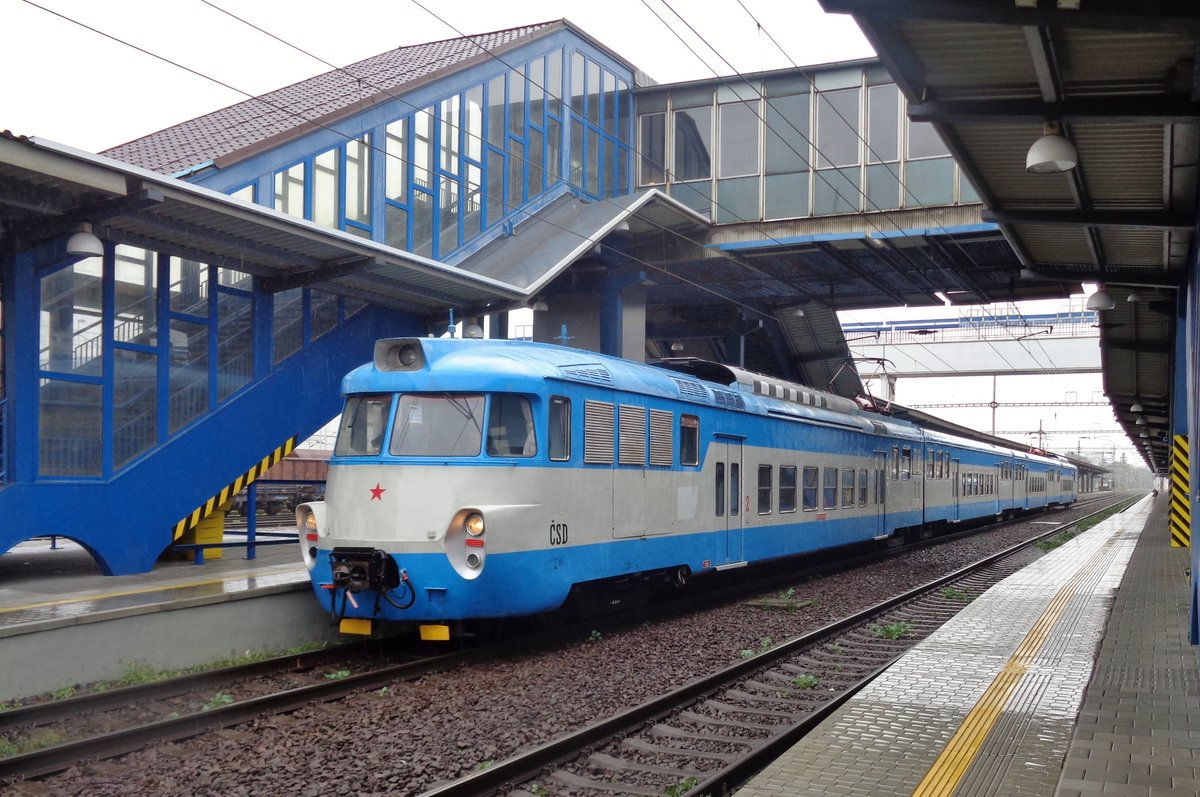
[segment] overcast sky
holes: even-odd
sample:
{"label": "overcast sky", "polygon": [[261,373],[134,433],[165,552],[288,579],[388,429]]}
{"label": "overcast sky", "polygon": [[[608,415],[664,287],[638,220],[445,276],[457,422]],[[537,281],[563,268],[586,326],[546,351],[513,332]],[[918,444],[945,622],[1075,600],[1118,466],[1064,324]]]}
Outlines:
{"label": "overcast sky", "polygon": [[[319,0],[77,0],[0,0],[4,34],[0,65],[6,78],[0,92],[0,129],[46,138],[89,151],[98,151],[329,70],[326,65],[215,9],[221,7],[330,63],[342,66],[402,46],[558,19],[563,16],[661,83],[704,78],[713,74],[654,14],[669,22],[721,75],[868,57],[874,54],[850,17],[824,14],[815,0],[667,0],[608,0],[598,3],[566,3],[559,0],[417,0],[446,21],[442,22],[411,0],[362,0],[350,4]],[[227,88],[128,46],[132,44],[232,87]],[[669,8],[674,8],[720,55],[711,52]],[[85,24],[103,33],[85,29],[65,18]]]}

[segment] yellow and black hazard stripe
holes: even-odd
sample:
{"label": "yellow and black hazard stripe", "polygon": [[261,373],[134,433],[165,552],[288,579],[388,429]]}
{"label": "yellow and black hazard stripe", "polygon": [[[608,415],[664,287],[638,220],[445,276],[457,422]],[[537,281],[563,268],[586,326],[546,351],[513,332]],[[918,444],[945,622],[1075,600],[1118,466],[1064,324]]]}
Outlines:
{"label": "yellow and black hazard stripe", "polygon": [[1171,546],[1176,547],[1189,547],[1191,538],[1190,529],[1190,500],[1189,445],[1187,435],[1175,435],[1173,439],[1173,450],[1171,476],[1169,525],[1171,538]]}
{"label": "yellow and black hazard stripe", "polygon": [[229,501],[241,490],[257,479],[271,467],[280,461],[295,448],[296,437],[292,436],[282,445],[276,448],[266,457],[232,482],[174,526],[173,539],[177,540],[187,531],[194,528],[203,520]]}

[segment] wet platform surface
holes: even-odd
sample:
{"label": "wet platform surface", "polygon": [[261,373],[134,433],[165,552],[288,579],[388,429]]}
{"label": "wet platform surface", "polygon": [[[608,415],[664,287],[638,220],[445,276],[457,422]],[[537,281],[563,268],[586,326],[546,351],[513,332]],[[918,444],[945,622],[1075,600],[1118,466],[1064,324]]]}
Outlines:
{"label": "wet platform surface", "polygon": [[[234,547],[223,549],[221,558],[208,557],[201,566],[189,561],[159,561],[150,573],[121,576],[104,576],[87,551],[67,540],[38,539],[23,543],[0,556],[0,637],[29,632],[35,628],[75,623],[92,616],[162,605],[217,601],[244,593],[285,589],[308,589],[308,579],[295,543],[257,546],[254,560],[246,559],[246,548]],[[239,541],[240,534],[228,533],[225,542]]]}
{"label": "wet platform surface", "polygon": [[739,791],[740,797],[800,795],[1118,795],[1200,794],[1200,697],[1195,650],[1187,642],[1190,593],[1190,550],[1170,547],[1166,521],[1167,501],[1147,499],[1085,532],[977,598],[952,621],[916,647],[813,732]]}

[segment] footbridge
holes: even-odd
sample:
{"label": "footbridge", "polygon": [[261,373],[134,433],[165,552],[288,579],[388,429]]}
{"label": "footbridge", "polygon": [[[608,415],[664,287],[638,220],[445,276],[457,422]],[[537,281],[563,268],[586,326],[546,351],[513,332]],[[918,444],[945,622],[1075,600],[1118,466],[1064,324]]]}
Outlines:
{"label": "footbridge", "polygon": [[1097,312],[1079,308],[1069,308],[1056,312],[1032,315],[1015,312],[1005,314],[981,313],[977,307],[956,317],[899,321],[843,323],[847,342],[864,378],[886,378],[894,382],[896,378],[978,375],[1082,374],[1101,372]]}

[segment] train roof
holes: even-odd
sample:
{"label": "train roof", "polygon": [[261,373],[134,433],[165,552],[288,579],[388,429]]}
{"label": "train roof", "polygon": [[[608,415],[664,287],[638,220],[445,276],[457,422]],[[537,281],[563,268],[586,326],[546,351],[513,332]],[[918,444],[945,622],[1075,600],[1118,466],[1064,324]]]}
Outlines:
{"label": "train roof", "polygon": [[913,439],[926,432],[983,450],[991,450],[1024,459],[1069,464],[1056,455],[1028,450],[1009,441],[956,425],[918,411],[893,404],[886,416],[846,398],[732,366],[691,358],[672,358],[656,364],[647,364],[555,344],[510,340],[413,337],[377,340],[373,360],[349,373],[343,381],[342,394],[413,390],[458,392],[465,391],[489,392],[519,389],[520,380],[538,379],[557,380],[630,391],[671,399]]}
{"label": "train roof", "polygon": [[[877,417],[866,418],[855,403],[844,398],[763,376],[758,382],[758,391],[748,371],[699,360],[683,367],[678,361],[661,367],[553,344],[522,341],[433,338],[397,338],[377,341],[373,362],[352,371],[343,382],[343,394],[414,389],[414,376],[421,374],[419,390],[478,391],[513,389],[513,379],[550,379],[627,390],[674,400],[780,416],[880,433],[916,435],[910,424]],[[407,366],[400,362],[399,353],[407,348],[414,359]]]}

